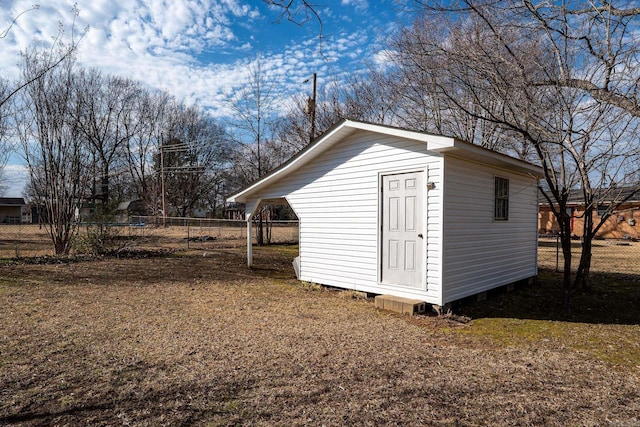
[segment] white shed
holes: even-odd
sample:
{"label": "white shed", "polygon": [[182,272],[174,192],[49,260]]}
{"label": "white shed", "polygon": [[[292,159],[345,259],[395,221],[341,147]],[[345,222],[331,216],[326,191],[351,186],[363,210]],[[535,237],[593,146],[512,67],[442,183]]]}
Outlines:
{"label": "white shed", "polygon": [[260,204],[286,200],[299,218],[299,256],[294,262],[298,278],[304,281],[377,294],[387,294],[419,300],[438,306],[497,287],[537,276],[537,186],[542,170],[535,165],[452,138],[350,120],[342,120],[278,169],[230,197],[228,201],[246,203],[248,265],[252,263],[252,243],[251,220]]}

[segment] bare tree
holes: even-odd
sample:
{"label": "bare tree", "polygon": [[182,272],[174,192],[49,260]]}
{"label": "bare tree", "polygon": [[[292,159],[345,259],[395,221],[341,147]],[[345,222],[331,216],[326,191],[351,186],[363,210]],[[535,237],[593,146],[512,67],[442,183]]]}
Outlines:
{"label": "bare tree", "polygon": [[510,12],[525,14],[537,27],[538,32],[548,42],[558,66],[557,74],[538,80],[536,84],[551,86],[559,85],[564,87],[577,89],[587,93],[598,102],[615,106],[635,116],[640,118],[640,71],[637,66],[640,55],[638,44],[638,29],[640,25],[640,8],[628,3],[604,0],[593,2],[559,4],[528,0],[506,2],[501,6]]}
{"label": "bare tree", "polygon": [[[287,106],[287,114],[279,118],[275,128],[278,140],[290,149],[290,155],[302,149],[309,143],[312,126],[312,119],[311,114],[315,115],[314,128],[316,135],[320,135],[341,119],[347,117],[344,99],[345,91],[338,80],[320,85],[317,91],[317,98],[312,112],[308,107],[308,98],[302,94],[291,98]],[[348,117],[355,119],[359,117]]]}
{"label": "bare tree", "polygon": [[275,132],[278,138],[283,144],[288,146],[292,152],[296,152],[302,149],[309,143],[311,128],[311,117],[305,106],[306,106],[308,98],[300,93],[290,99],[287,106],[287,114],[279,118],[275,125]]}
{"label": "bare tree", "polygon": [[24,55],[22,69],[25,81],[30,82],[21,93],[20,135],[25,159],[30,173],[31,186],[37,196],[36,202],[43,205],[46,212],[46,226],[53,243],[55,254],[68,254],[71,249],[73,238],[77,230],[77,213],[81,205],[88,178],[88,171],[86,162],[87,146],[77,123],[73,118],[78,116],[80,105],[77,94],[74,90],[74,61],[69,57],[52,70],[51,65],[52,61],[58,61],[48,52],[33,52]]}
{"label": "bare tree", "polygon": [[153,208],[154,212],[158,212],[161,208],[161,192],[160,173],[154,162],[154,158],[159,153],[166,125],[169,120],[169,111],[176,102],[167,92],[153,92],[143,91],[140,97],[136,98],[133,113],[131,126],[137,129],[127,145],[127,162],[130,180],[128,194],[132,197],[143,199],[147,205]]}
{"label": "bare tree", "polygon": [[532,79],[532,83],[543,86],[561,86],[586,92],[597,102],[613,105],[635,116],[640,118],[640,71],[637,66],[640,50],[637,31],[640,24],[640,9],[633,4],[603,0],[592,2],[558,3],[528,0],[472,1],[449,2],[413,0],[424,11],[440,14],[454,14],[458,16],[474,16],[482,20],[489,26],[497,23],[496,30],[502,25],[498,21],[508,17],[509,25],[529,31],[539,40],[544,41],[555,62],[555,73]]}
{"label": "bare tree", "polygon": [[[402,98],[397,104],[396,116],[400,125],[412,129],[452,136],[491,149],[509,153],[523,159],[530,158],[531,148],[517,133],[490,118],[488,111],[499,111],[504,103],[498,98],[486,98],[483,105],[479,106],[476,99],[477,94],[465,90],[461,82],[457,82],[460,88],[455,86],[453,80],[446,81],[441,74],[434,72],[438,67],[446,67],[450,62],[434,46],[467,31],[473,32],[472,23],[466,23],[459,31],[453,27],[445,28],[435,26],[423,17],[418,19],[410,26],[402,29],[400,33],[391,43],[394,66],[390,80],[390,85]],[[456,90],[455,97],[445,91],[444,83],[449,86],[445,90]],[[476,59],[484,60],[484,53],[479,51]],[[474,39],[482,36],[476,33],[470,36]],[[465,105],[465,110],[458,106]],[[451,74],[450,79],[456,78]]]}
{"label": "bare tree", "polygon": [[[72,8],[72,12],[74,17],[71,26],[71,40],[64,43],[62,37],[64,33],[64,29],[60,26],[57,34],[53,38],[53,42],[50,48],[50,57],[47,61],[47,64],[38,71],[38,74],[30,76],[27,80],[18,81],[12,88],[0,96],[0,109],[24,88],[30,84],[72,57],[76,51],[79,43],[88,30],[88,26],[84,31],[76,40],[75,33],[75,20],[79,13],[77,5]],[[39,5],[33,5],[32,7],[21,12],[12,20],[9,26],[0,33],[0,39],[5,38],[20,16],[30,11],[39,9]]]}
{"label": "bare tree", "polygon": [[166,197],[168,202],[175,208],[180,216],[190,216],[193,209],[204,203],[226,175],[231,157],[231,140],[223,128],[196,108],[177,105],[173,113],[161,148],[163,156],[161,168],[165,178]]}
{"label": "bare tree", "polygon": [[[237,151],[234,168],[235,186],[240,187],[260,178],[277,166],[270,158],[269,153],[265,148],[265,144],[270,143],[273,147],[277,125],[277,120],[275,115],[276,101],[275,84],[262,68],[262,61],[260,57],[248,65],[245,85],[235,96],[231,101],[229,106],[233,112],[233,117],[229,125],[235,129],[235,138],[240,147]],[[270,207],[264,206],[258,214],[257,241],[259,245],[265,244],[264,220],[269,218]]]}
{"label": "bare tree", "polygon": [[[0,107],[0,194],[3,194],[6,189],[3,178],[3,173],[12,149],[9,137],[9,133],[10,129],[9,120],[11,113],[8,103],[3,103]],[[6,79],[0,78],[0,99],[4,99],[7,95],[9,91],[9,84]]]}
{"label": "bare tree", "polygon": [[273,137],[275,123],[275,83],[269,79],[262,67],[262,61],[260,56],[247,67],[246,83],[231,101],[229,105],[234,114],[230,124],[236,129],[236,138],[239,144],[247,148],[252,167],[251,180],[258,179],[270,171],[265,164],[265,157],[262,152],[264,142]]}
{"label": "bare tree", "polygon": [[[8,134],[10,129],[9,120],[12,106],[11,101],[18,93],[31,83],[56,67],[73,55],[77,47],[79,40],[72,39],[69,43],[63,45],[62,40],[63,31],[61,27],[54,38],[51,48],[51,53],[55,52],[57,56],[52,56],[45,67],[39,70],[38,74],[32,76],[26,80],[20,80],[12,84],[5,77],[0,76],[0,192],[5,188],[1,183],[1,178],[8,159],[14,147],[8,140]],[[19,13],[13,18],[8,26],[0,31],[0,40],[5,39],[20,17],[26,13],[39,9],[39,5],[34,5]],[[73,29],[78,10],[75,6],[72,11],[74,14],[74,20]]]}
{"label": "bare tree", "polygon": [[[640,188],[628,173],[638,161],[638,147],[632,142],[637,138],[638,122],[617,103],[607,102],[575,85],[559,84],[566,69],[577,75],[589,64],[583,55],[578,55],[571,38],[550,41],[543,28],[532,17],[503,6],[515,4],[508,2],[479,3],[463,1],[452,16],[450,6],[431,5],[432,16],[418,21],[413,29],[399,38],[397,46],[403,65],[429,75],[429,84],[424,90],[435,95],[446,114],[462,114],[496,127],[498,132],[525,143],[520,156],[541,163],[545,172],[543,194],[552,207],[560,225],[564,260],[564,303],[568,306],[572,294],[578,287],[587,288],[591,255],[591,242],[599,227],[624,200],[614,200],[597,224],[593,222],[593,208],[598,205],[597,190],[607,187],[633,187],[632,195]],[[571,240],[570,217],[566,209],[570,191],[580,189],[586,209],[582,251],[576,275],[572,280]],[[424,36],[416,39],[416,27]],[[502,148],[513,152],[512,145]]]}
{"label": "bare tree", "polygon": [[[315,108],[315,118],[316,136],[323,133],[341,119],[346,118],[365,121],[380,124],[399,124],[398,113],[401,100],[401,93],[395,74],[369,67],[368,69],[347,77],[344,81],[330,81],[320,87]],[[295,152],[299,151],[308,143],[311,124],[309,112],[305,107],[305,99],[302,95],[291,99],[288,106],[288,114],[280,119],[277,126],[278,140]]]}
{"label": "bare tree", "polygon": [[133,119],[136,101],[142,90],[139,84],[129,79],[111,76],[105,77],[96,69],[79,70],[76,78],[75,89],[78,93],[80,105],[79,116],[75,118],[84,137],[89,142],[95,171],[94,176],[100,176],[100,190],[93,189],[92,194],[94,199],[99,198],[102,202],[102,210],[107,213],[110,200],[110,186],[111,174],[118,161],[121,165],[126,158],[126,149],[130,140],[138,130],[135,125],[140,124]]}
{"label": "bare tree", "polygon": [[36,10],[40,8],[40,6],[35,4],[29,8],[24,10],[19,13],[14,17],[6,28],[0,31],[0,39],[2,39],[6,38],[8,34],[21,16],[33,10]]}

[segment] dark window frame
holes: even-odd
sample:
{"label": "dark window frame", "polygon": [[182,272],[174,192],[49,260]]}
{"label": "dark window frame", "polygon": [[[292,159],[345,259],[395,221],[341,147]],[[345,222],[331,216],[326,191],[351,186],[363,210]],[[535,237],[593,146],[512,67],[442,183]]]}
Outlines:
{"label": "dark window frame", "polygon": [[494,178],[494,215],[493,219],[496,221],[508,221],[509,215],[509,179],[496,176]]}

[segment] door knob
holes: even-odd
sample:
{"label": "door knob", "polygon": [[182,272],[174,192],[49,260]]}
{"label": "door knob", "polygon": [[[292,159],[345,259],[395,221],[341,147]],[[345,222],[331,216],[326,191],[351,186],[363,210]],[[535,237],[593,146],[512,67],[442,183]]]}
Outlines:
{"label": "door knob", "polygon": [[423,234],[421,233],[417,235],[419,236],[417,237],[423,238]]}

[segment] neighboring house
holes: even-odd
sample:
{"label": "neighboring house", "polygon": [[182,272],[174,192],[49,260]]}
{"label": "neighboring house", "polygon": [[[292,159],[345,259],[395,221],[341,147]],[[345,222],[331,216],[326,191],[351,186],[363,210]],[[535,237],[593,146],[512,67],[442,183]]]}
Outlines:
{"label": "neighboring house", "polygon": [[299,218],[299,256],[293,263],[300,280],[376,294],[387,294],[421,300],[438,306],[497,287],[537,276],[537,182],[543,171],[537,166],[452,138],[350,120],[342,120],[282,166],[229,198],[230,202],[245,202],[248,233],[247,251],[248,265],[252,264],[252,241],[251,220],[261,204],[286,200]]}
{"label": "neighboring house", "polygon": [[[596,189],[594,193],[595,198],[599,202],[593,216],[594,225],[598,224],[606,209],[621,200],[626,200],[618,206],[596,234],[596,238],[609,239],[618,239],[623,238],[640,239],[640,224],[636,224],[640,219],[640,193],[636,192],[634,188],[619,187],[615,188]],[[584,203],[582,194],[578,189],[570,193],[567,205],[567,212],[571,217],[571,234],[576,237],[582,237],[584,221]],[[540,196],[539,221],[538,228],[541,235],[559,233],[559,225],[548,203]]]}
{"label": "neighboring house", "polygon": [[2,197],[0,200],[0,223],[8,223],[17,224],[22,223],[22,211],[26,204],[23,198],[6,198]]}
{"label": "neighboring house", "polygon": [[245,215],[245,211],[244,206],[235,203],[224,208],[224,218],[231,220],[243,220]]}
{"label": "neighboring house", "polygon": [[207,210],[204,208],[198,207],[200,208],[193,208],[192,211],[192,217],[195,218],[206,218]]}
{"label": "neighboring house", "polygon": [[119,203],[116,209],[116,221],[120,223],[128,223],[131,221],[131,217],[138,216],[146,216],[150,215],[150,210],[147,204],[144,200],[139,199],[137,200],[127,201]]}

